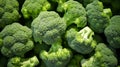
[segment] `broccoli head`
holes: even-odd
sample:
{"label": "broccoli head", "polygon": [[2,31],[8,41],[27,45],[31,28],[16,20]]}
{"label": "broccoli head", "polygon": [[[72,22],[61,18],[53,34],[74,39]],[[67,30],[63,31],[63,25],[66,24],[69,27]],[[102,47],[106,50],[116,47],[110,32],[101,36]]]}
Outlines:
{"label": "broccoli head", "polygon": [[8,57],[17,56],[23,56],[23,55],[34,47],[33,42],[31,39],[32,35],[32,30],[25,26],[20,25],[22,24],[16,23],[12,23],[14,24],[8,25],[0,32],[0,37],[1,35],[0,39],[1,37],[3,41],[3,45],[1,49],[2,54]]}
{"label": "broccoli head", "polygon": [[116,67],[117,63],[117,58],[115,57],[113,52],[103,43],[99,43],[96,47],[95,52],[96,53],[87,60],[83,59],[85,60],[82,60],[81,65],[82,63],[82,67]]}
{"label": "broccoli head", "polygon": [[76,29],[72,28],[66,32],[66,38],[68,42],[68,45],[74,50],[82,54],[88,54],[93,51],[93,50],[95,47],[97,43],[93,38],[94,34],[94,32],[88,27],[86,27],[84,28],[78,32]]}
{"label": "broccoli head", "polygon": [[18,10],[19,10],[19,2],[18,4],[17,0],[0,0],[0,28],[3,28],[7,25],[12,23],[16,21],[18,21],[18,20],[20,17]]}
{"label": "broccoli head", "polygon": [[50,3],[46,0],[25,0],[25,1],[22,7],[21,11],[24,17],[24,18],[28,19],[33,18],[33,19],[37,17],[41,11],[46,11],[50,9],[51,7]]}
{"label": "broccoli head", "polygon": [[74,55],[73,55],[72,59],[69,61],[71,62],[69,62],[67,67],[81,67],[81,61],[83,58],[83,56],[78,54]]}
{"label": "broccoli head", "polygon": [[94,32],[99,33],[103,33],[105,28],[106,28],[110,20],[110,17],[112,13],[110,9],[105,9],[104,11],[103,6],[102,2],[101,2],[97,0],[94,1],[86,6],[88,20],[88,24],[89,26]]}
{"label": "broccoli head", "polygon": [[37,42],[41,43],[42,41],[49,45],[54,43],[61,39],[61,35],[64,33],[65,33],[66,28],[66,24],[64,20],[64,19],[61,18],[56,12],[52,11],[43,11],[43,13],[42,11],[36,19],[35,17],[35,21],[34,19],[31,25],[33,31],[33,35],[35,42]]}
{"label": "broccoli head", "polygon": [[36,56],[34,56],[30,58],[26,58],[16,57],[10,58],[10,60],[8,62],[7,67],[34,67],[39,64],[39,61]]}
{"label": "broccoli head", "polygon": [[119,28],[120,24],[120,15],[115,15],[117,16],[113,16],[110,21],[110,23],[107,27],[104,32],[107,39],[107,41],[110,45],[111,46],[115,48],[120,48],[120,35],[119,37],[120,33],[120,26]]}
{"label": "broccoli head", "polygon": [[67,24],[67,26],[71,25],[72,24],[76,24],[78,28],[79,27],[83,27],[87,24],[86,13],[85,9],[82,5],[82,4],[76,1],[68,1],[62,4],[62,5],[57,8],[59,12],[65,12],[64,16],[63,17],[65,20]]}
{"label": "broccoli head", "polygon": [[40,57],[43,61],[45,63],[46,67],[66,67],[67,64],[70,60],[72,56],[72,52],[68,49],[66,48],[62,48],[62,46],[60,42],[56,43],[52,44],[52,45],[49,51],[48,52],[44,50],[40,53]]}

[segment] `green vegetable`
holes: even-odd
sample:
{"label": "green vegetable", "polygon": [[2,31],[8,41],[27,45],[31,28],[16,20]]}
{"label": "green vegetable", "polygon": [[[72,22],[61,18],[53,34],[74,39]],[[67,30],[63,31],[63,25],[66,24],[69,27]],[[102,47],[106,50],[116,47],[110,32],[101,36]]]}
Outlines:
{"label": "green vegetable", "polygon": [[40,57],[43,61],[45,63],[46,67],[66,67],[67,63],[69,62],[71,57],[72,57],[72,52],[68,49],[64,48],[63,49],[61,44],[62,43],[58,42],[54,44],[53,43],[49,51],[48,52],[44,50],[40,53]]}
{"label": "green vegetable", "polygon": [[8,62],[7,67],[34,67],[39,64],[39,61],[36,56],[34,56],[30,58],[26,58],[16,57],[11,58]]}
{"label": "green vegetable", "polygon": [[25,0],[25,1],[22,7],[21,11],[24,17],[24,18],[28,19],[33,18],[33,19],[37,17],[41,11],[46,11],[50,9],[51,7],[50,3],[46,0]]}
{"label": "green vegetable", "polygon": [[22,24],[16,23],[12,23],[14,24],[8,25],[0,32],[1,37],[0,38],[2,38],[3,42],[3,45],[1,49],[1,53],[5,56],[8,57],[19,56],[23,56],[23,55],[34,47],[33,42],[31,39],[32,35],[32,30],[25,26],[20,25]]}
{"label": "green vegetable", "polygon": [[15,0],[0,0],[0,28],[3,28],[7,25],[19,20],[20,16],[18,11],[19,9],[19,3]]}
{"label": "green vegetable", "polygon": [[33,20],[32,24],[31,25],[33,31],[33,35],[35,42],[37,42],[41,43],[42,41],[49,45],[54,43],[61,39],[61,36],[64,32],[65,34],[66,27],[66,23],[65,22],[56,12],[52,11],[43,11],[45,12],[41,12],[37,18]]}
{"label": "green vegetable", "polygon": [[76,29],[72,28],[71,29],[67,31],[66,36],[67,42],[68,40],[68,45],[74,50],[77,52],[84,54],[88,54],[93,51],[93,50],[97,44],[95,40],[93,39],[94,33],[89,27],[86,27],[84,28],[78,32]]}
{"label": "green vegetable", "polygon": [[115,48],[120,48],[120,38],[119,33],[120,35],[120,26],[119,28],[120,24],[120,15],[115,15],[117,16],[113,16],[110,21],[110,23],[107,27],[104,32],[108,42],[110,45],[111,46]]}
{"label": "green vegetable", "polygon": [[96,48],[95,50],[95,54],[88,59],[86,59],[82,60],[81,65],[82,63],[82,67],[99,67],[97,66],[102,67],[116,67],[117,66],[117,62],[118,62],[115,56],[114,57],[114,53],[103,43],[99,43]]}
{"label": "green vegetable", "polygon": [[[88,24],[90,28],[95,32],[97,33],[103,33],[105,28],[107,27],[108,24],[109,24],[109,21],[110,21],[110,16],[111,16],[111,10],[108,9],[108,10],[105,10],[105,12],[104,11],[102,2],[98,1],[98,0],[96,0],[86,6],[86,10],[87,10],[87,16],[88,16]],[[108,14],[108,13],[110,13]],[[106,12],[106,13],[105,12]],[[109,14],[110,14],[110,15]]]}
{"label": "green vegetable", "polygon": [[85,9],[82,5],[82,4],[76,1],[68,1],[66,2],[59,7],[58,6],[58,11],[61,12],[65,12],[63,18],[65,19],[67,26],[71,25],[72,24],[76,24],[78,28],[79,27],[84,27],[87,23],[86,13]]}

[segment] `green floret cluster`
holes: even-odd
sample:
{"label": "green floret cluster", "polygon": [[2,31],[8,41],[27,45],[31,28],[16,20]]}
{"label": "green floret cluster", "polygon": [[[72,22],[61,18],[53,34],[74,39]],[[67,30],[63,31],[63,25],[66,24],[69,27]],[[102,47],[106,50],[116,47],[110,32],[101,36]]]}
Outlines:
{"label": "green floret cluster", "polygon": [[66,0],[0,0],[0,67],[120,67],[120,14],[120,0]]}
{"label": "green floret cluster", "polygon": [[19,11],[18,13],[19,7],[19,2],[18,4],[17,0],[0,0],[0,28],[2,28],[6,26],[7,25],[19,20],[20,16]]}

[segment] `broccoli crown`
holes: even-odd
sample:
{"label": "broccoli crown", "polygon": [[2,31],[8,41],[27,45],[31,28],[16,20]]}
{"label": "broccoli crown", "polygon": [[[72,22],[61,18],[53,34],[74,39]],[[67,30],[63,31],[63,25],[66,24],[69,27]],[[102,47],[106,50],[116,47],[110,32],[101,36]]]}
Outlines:
{"label": "broccoli crown", "polygon": [[64,20],[64,19],[61,18],[56,12],[52,11],[43,11],[45,12],[41,12],[38,17],[34,20],[33,21],[31,25],[33,31],[33,35],[34,39],[36,42],[40,42],[41,44],[42,41],[49,45],[54,43],[61,39],[61,35],[65,32],[66,28],[66,24]]}
{"label": "broccoli crown", "polygon": [[[83,54],[87,54],[91,52],[92,52],[96,45],[97,44],[95,40],[93,39],[94,33],[89,27],[86,27],[81,30],[79,32],[74,29],[72,29],[68,30],[66,34],[66,38],[68,42],[68,45],[74,50],[78,52]],[[73,32],[75,33],[70,33]]]}
{"label": "broccoli crown", "polygon": [[20,16],[18,11],[19,9],[19,3],[15,0],[0,0],[0,28],[3,28],[7,25],[13,23],[13,22],[18,21],[18,20]]}
{"label": "broccoli crown", "polygon": [[89,60],[83,60],[82,63],[82,67],[99,67],[97,66],[102,67],[116,67],[117,63],[117,58],[115,57],[113,52],[103,43],[99,43],[96,48],[95,50],[95,54],[91,57],[90,58]]}
{"label": "broccoli crown", "polygon": [[81,61],[83,58],[83,56],[78,54],[76,55],[74,55],[68,64],[68,66],[66,67],[81,67]]}
{"label": "broccoli crown", "polygon": [[66,48],[62,48],[61,44],[60,43],[56,43],[54,44],[53,44],[48,52],[44,50],[40,53],[40,57],[44,62],[47,67],[66,67],[67,64],[70,60],[72,56],[72,52]]}
{"label": "broccoli crown", "polygon": [[120,48],[120,26],[119,28],[120,24],[120,16],[118,15],[114,16],[113,16],[110,21],[110,23],[107,27],[104,32],[107,39],[107,41],[110,45],[111,46],[115,48]]}
{"label": "broccoli crown", "polygon": [[51,7],[50,3],[46,0],[26,0],[23,5],[21,11],[24,17],[25,18],[30,19],[32,16],[33,19],[37,17],[41,11],[45,11],[50,9]]}
{"label": "broccoli crown", "polygon": [[63,12],[61,11],[65,12],[64,16],[62,17],[66,20],[67,26],[68,26],[72,24],[76,24],[78,28],[79,27],[83,27],[87,24],[86,13],[85,9],[82,5],[82,4],[76,1],[68,1],[62,4],[62,5],[57,8],[59,12],[60,11]]}
{"label": "broccoli crown", "polygon": [[7,67],[34,67],[39,64],[39,61],[36,56],[34,56],[30,58],[26,58],[16,57],[10,58],[10,60],[8,62]]}
{"label": "broccoli crown", "polygon": [[22,56],[27,52],[32,49],[34,45],[33,46],[33,42],[30,38],[32,37],[32,30],[25,26],[23,26],[18,23],[14,23],[10,25],[7,25],[0,33],[0,35],[3,41],[3,45],[1,49],[2,54],[8,57],[17,56]]}
{"label": "broccoli crown", "polygon": [[[102,2],[101,2],[97,0],[96,0],[91,3],[87,5],[86,10],[87,10],[88,22],[89,27],[95,32],[98,33],[103,33],[104,31],[104,30],[108,24],[110,20],[110,15],[108,14],[113,14],[110,12],[112,11],[108,9],[107,11],[106,9],[104,13],[103,6]],[[106,12],[106,13],[105,14],[105,12]]]}

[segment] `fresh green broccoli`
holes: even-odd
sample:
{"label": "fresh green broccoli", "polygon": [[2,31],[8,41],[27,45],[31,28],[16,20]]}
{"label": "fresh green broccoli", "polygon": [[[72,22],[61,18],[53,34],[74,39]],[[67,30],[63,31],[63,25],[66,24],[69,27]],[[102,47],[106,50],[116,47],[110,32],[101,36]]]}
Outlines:
{"label": "fresh green broccoli", "polygon": [[70,60],[72,56],[72,52],[66,48],[62,48],[62,46],[60,42],[59,42],[52,44],[52,45],[49,51],[48,52],[44,50],[40,53],[40,57],[43,61],[45,63],[46,67],[66,67],[67,64]]}
{"label": "fresh green broccoli", "polygon": [[50,3],[46,0],[25,0],[25,1],[22,7],[21,11],[24,17],[24,18],[28,19],[33,18],[33,19],[37,17],[41,11],[46,11],[50,9],[51,7]]}
{"label": "fresh green broccoli", "polygon": [[72,28],[66,32],[66,38],[68,42],[68,45],[74,50],[79,53],[84,54],[90,54],[88,53],[92,52],[96,45],[97,44],[95,40],[93,39],[94,33],[89,27],[86,27],[84,28],[78,32],[76,29]]}
{"label": "fresh green broccoli", "polygon": [[34,56],[30,58],[26,58],[16,57],[10,58],[10,60],[8,62],[7,67],[34,67],[39,64],[39,61],[36,56]]}
{"label": "fresh green broccoli", "polygon": [[1,37],[3,41],[3,45],[1,49],[1,53],[5,56],[7,57],[18,56],[23,56],[23,55],[34,47],[33,41],[31,40],[32,34],[32,30],[25,26],[20,25],[22,24],[16,23],[12,23],[14,24],[8,25],[0,32],[0,37],[1,35],[0,39]]}
{"label": "fresh green broccoli", "polygon": [[99,33],[103,33],[105,28],[106,28],[109,23],[110,19],[110,17],[112,13],[110,9],[105,9],[104,11],[103,6],[102,2],[101,2],[97,0],[94,1],[86,6],[87,13],[88,19],[88,24],[89,26],[94,32]]}
{"label": "fresh green broccoli", "polygon": [[115,48],[120,48],[120,35],[119,37],[120,31],[120,26],[119,28],[120,24],[120,15],[115,15],[117,16],[113,16],[110,21],[110,23],[105,30],[104,33],[107,39],[107,41],[110,45],[111,46]]}
{"label": "fresh green broccoli", "polygon": [[0,28],[4,28],[6,25],[13,23],[13,22],[18,21],[18,20],[20,17],[18,10],[19,10],[19,3],[15,0],[0,0]]}
{"label": "fresh green broccoli", "polygon": [[61,18],[56,12],[52,11],[44,11],[40,13],[38,17],[34,20],[33,21],[31,25],[33,31],[33,35],[35,42],[37,42],[41,43],[42,41],[49,45],[54,43],[61,39],[61,35],[64,33],[65,33],[66,28],[66,24],[64,20],[64,19]]}
{"label": "fresh green broccoli", "polygon": [[82,67],[116,67],[117,63],[117,58],[115,57],[113,52],[103,43],[99,43],[96,47],[95,52],[96,53],[87,60],[84,59],[84,61],[83,59],[81,63]]}
{"label": "fresh green broccoli", "polygon": [[69,61],[71,62],[69,62],[67,67],[81,67],[81,61],[83,58],[83,56],[78,54],[77,55],[73,55],[72,59]]}
{"label": "fresh green broccoli", "polygon": [[67,26],[71,25],[72,24],[76,24],[78,28],[79,27],[84,27],[87,23],[86,13],[85,9],[82,5],[82,4],[76,1],[70,1],[72,0],[68,1],[63,4],[59,7],[58,6],[58,11],[61,12],[65,12],[64,16],[62,17],[65,19]]}

